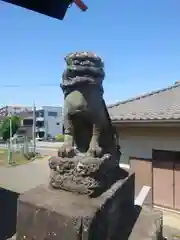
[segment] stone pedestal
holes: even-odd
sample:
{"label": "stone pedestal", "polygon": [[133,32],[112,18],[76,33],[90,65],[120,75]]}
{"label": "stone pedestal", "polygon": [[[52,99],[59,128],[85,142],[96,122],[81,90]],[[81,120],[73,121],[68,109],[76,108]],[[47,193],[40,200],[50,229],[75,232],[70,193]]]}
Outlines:
{"label": "stone pedestal", "polygon": [[46,186],[40,186],[25,193],[20,196],[18,203],[17,232],[16,239],[19,240],[23,239],[30,240],[34,239],[41,240],[76,240],[115,240],[115,232],[118,228],[119,232],[123,231],[123,224],[124,220],[130,218],[134,207],[134,173],[130,173],[125,179],[117,181],[109,190],[105,192],[97,198],[93,198],[83,195],[79,195],[69,192],[61,190],[53,190]]}
{"label": "stone pedestal", "polygon": [[0,229],[0,239],[3,240],[10,238],[16,231],[16,225],[17,207],[17,203],[19,195],[20,194],[11,191],[7,189],[0,188]]}

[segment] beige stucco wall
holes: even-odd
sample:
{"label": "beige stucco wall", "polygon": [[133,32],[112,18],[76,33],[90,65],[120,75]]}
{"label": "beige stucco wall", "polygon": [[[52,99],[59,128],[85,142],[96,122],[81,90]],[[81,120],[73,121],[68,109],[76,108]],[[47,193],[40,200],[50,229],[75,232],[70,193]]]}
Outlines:
{"label": "beige stucco wall", "polygon": [[132,157],[148,158],[152,158],[152,149],[165,150],[169,150],[180,151],[180,127],[118,127],[119,139],[119,141],[121,148],[123,159],[124,162],[128,161],[129,156]]}

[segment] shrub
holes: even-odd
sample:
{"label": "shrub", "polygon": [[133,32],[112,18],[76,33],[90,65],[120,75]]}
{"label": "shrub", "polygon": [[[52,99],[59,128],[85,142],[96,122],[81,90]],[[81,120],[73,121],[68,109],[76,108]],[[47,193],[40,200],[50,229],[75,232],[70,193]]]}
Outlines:
{"label": "shrub", "polygon": [[63,142],[64,140],[64,135],[62,134],[57,134],[56,137],[56,141]]}
{"label": "shrub", "polygon": [[40,154],[36,152],[37,153],[32,152],[28,152],[30,153],[24,154],[24,156],[27,160],[31,160],[37,156],[41,155]]}

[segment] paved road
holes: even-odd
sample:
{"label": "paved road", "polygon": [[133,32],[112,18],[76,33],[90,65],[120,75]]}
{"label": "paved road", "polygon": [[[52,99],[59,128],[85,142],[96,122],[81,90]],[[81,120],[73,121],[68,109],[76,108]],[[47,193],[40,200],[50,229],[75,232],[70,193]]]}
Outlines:
{"label": "paved road", "polygon": [[[25,191],[35,187],[41,184],[47,183],[48,181],[49,172],[48,163],[46,160],[37,160],[35,161],[24,165],[13,167],[0,167],[0,187],[6,188],[13,191],[21,193]],[[43,155],[52,156],[57,156],[57,150],[62,143],[47,143],[43,144],[38,142],[36,150]],[[0,148],[4,148],[7,146],[4,144],[0,144]]]}
{"label": "paved road", "polygon": [[41,141],[37,141],[36,144],[37,147],[41,147],[52,148],[58,148],[64,143],[60,142],[49,142]]}
{"label": "paved road", "polygon": [[[54,142],[50,143],[52,142],[37,142],[36,147],[36,151],[38,152],[42,155],[51,155],[49,156],[54,155],[52,156],[57,155],[57,149],[64,143],[59,142],[61,143]],[[0,144],[0,148],[7,148],[7,145],[5,144]],[[19,148],[19,146],[13,145],[13,149]],[[32,147],[31,145],[30,147]]]}
{"label": "paved road", "polygon": [[44,155],[47,156],[45,155],[52,156],[57,156],[57,151],[59,151],[55,148],[51,148],[40,147],[36,148],[36,152],[41,153],[39,154]]}
{"label": "paved road", "polygon": [[[48,161],[46,160],[37,160],[35,161],[24,165],[13,167],[0,167],[0,187],[6,188],[13,191],[21,193],[37,186],[41,184],[47,184],[48,182],[49,170],[48,165]],[[38,143],[36,148],[37,152],[41,153],[41,155],[53,156],[57,156],[57,150],[62,143],[45,143],[45,144],[41,142],[40,144]],[[0,148],[4,148],[6,146],[2,144],[1,143]]]}
{"label": "paved road", "polygon": [[[42,142],[44,141],[40,142],[42,141],[37,141],[36,143],[36,147],[39,148],[58,148],[64,143],[60,142]],[[7,144],[0,143],[0,148],[7,148]],[[29,145],[32,146],[32,143]],[[15,146],[15,144],[12,145]]]}
{"label": "paved road", "polygon": [[0,167],[0,187],[2,187],[19,193],[23,193],[23,192],[31,189],[41,184],[46,184],[48,183],[49,173],[48,160],[48,156],[46,159],[42,160],[42,159],[22,165],[14,167]]}
{"label": "paved road", "polygon": [[60,142],[37,142],[36,145],[36,151],[43,155],[57,155],[57,149],[64,143]]}

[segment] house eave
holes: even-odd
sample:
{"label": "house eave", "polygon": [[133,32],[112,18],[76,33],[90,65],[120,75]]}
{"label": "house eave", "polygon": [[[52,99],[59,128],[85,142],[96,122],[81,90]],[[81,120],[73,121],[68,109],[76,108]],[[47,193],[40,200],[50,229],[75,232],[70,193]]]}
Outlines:
{"label": "house eave", "polygon": [[147,120],[113,120],[112,118],[112,121],[113,125],[126,126],[158,126],[156,127],[161,126],[161,127],[170,126],[180,126],[180,119],[170,119],[162,120],[158,119],[160,120],[155,119]]}

